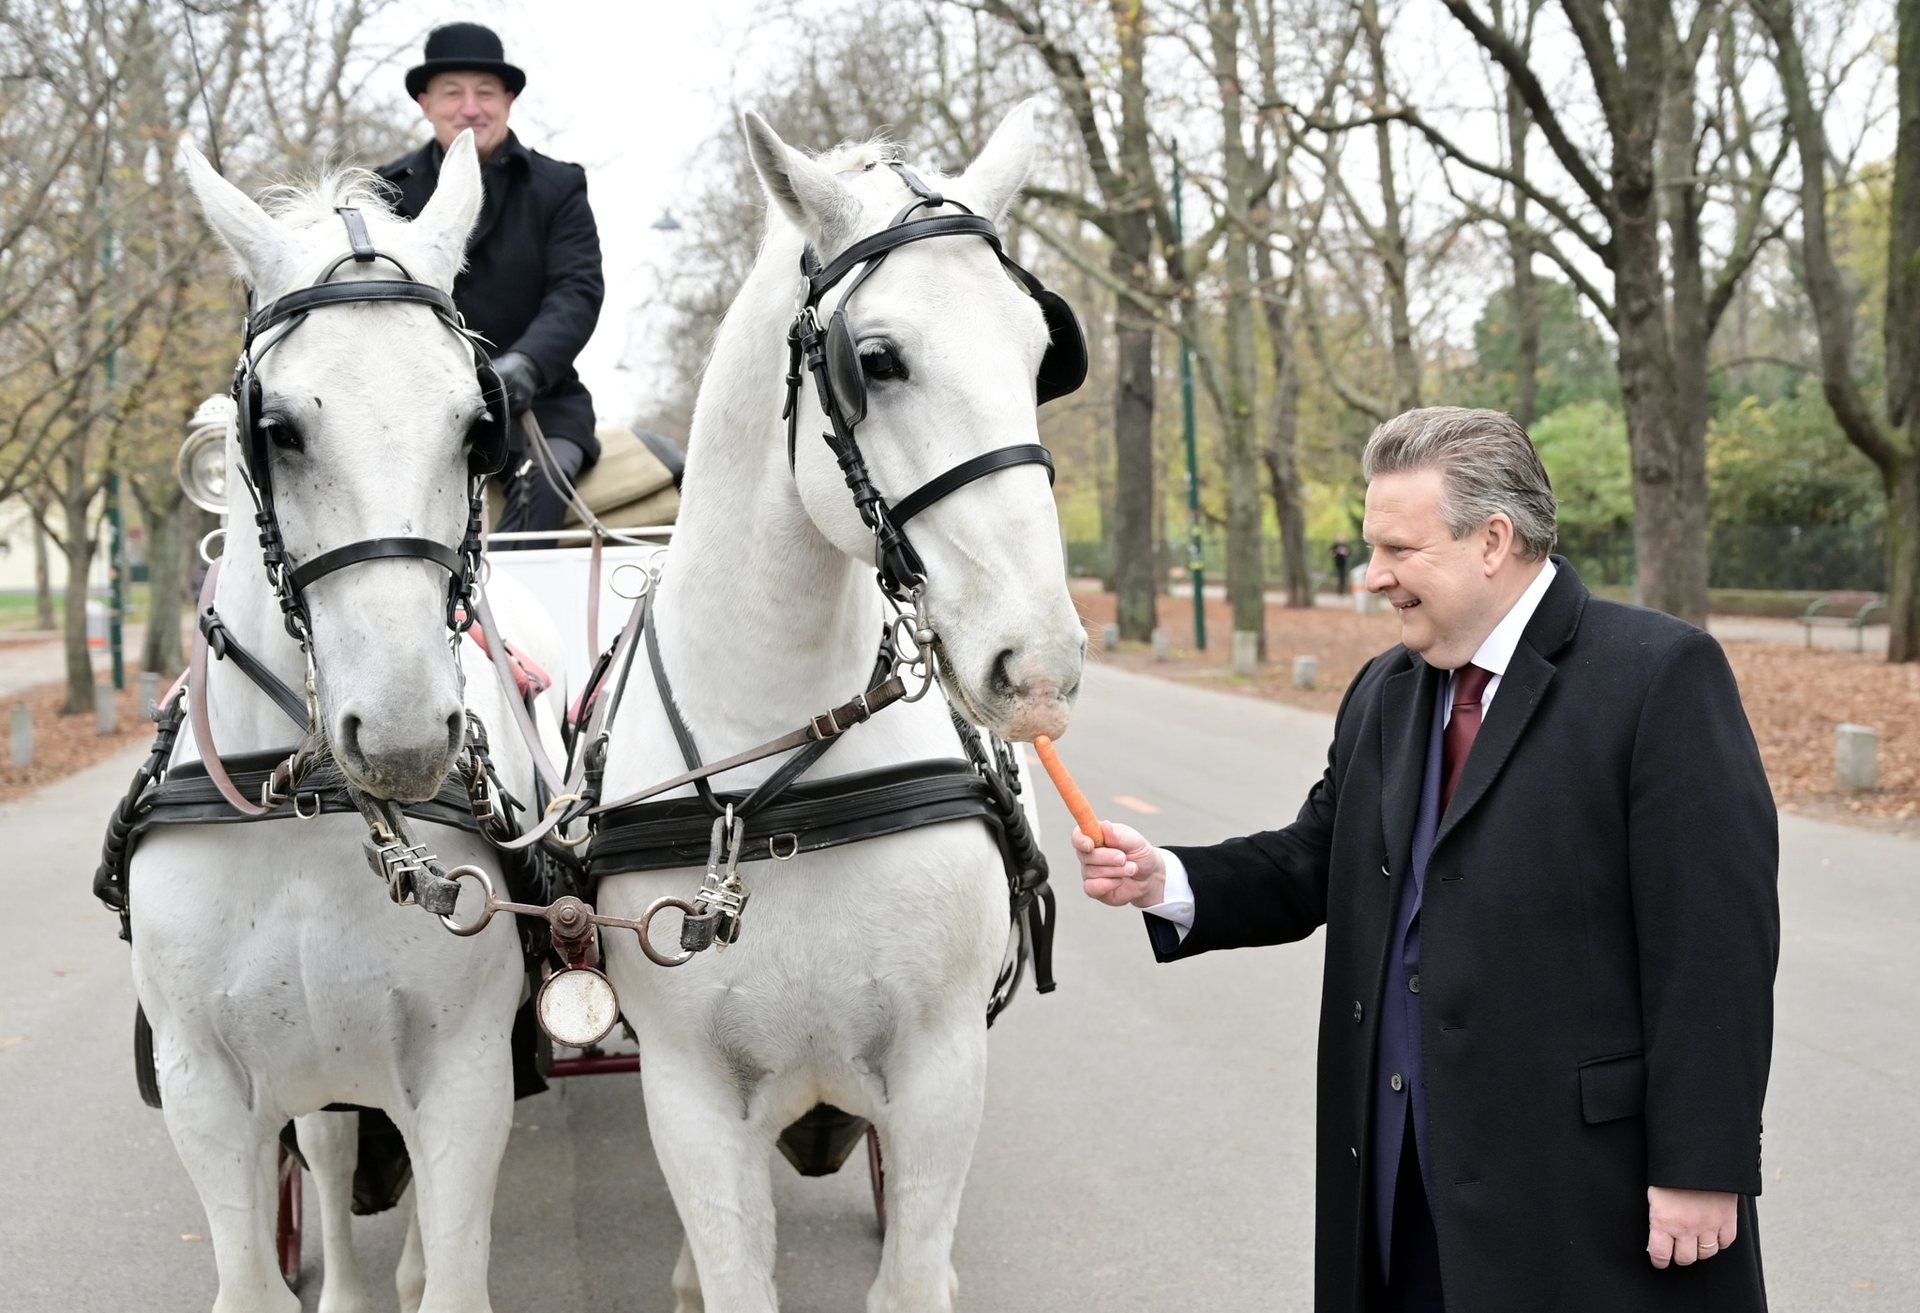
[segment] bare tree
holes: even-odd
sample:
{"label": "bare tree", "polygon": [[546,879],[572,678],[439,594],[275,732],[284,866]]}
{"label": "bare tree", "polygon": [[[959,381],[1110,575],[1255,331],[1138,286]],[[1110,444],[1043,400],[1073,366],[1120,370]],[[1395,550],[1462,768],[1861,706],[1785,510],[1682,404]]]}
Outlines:
{"label": "bare tree", "polygon": [[1158,193],[1147,114],[1146,61],[1149,17],[1144,0],[1109,0],[1107,11],[1115,51],[1114,114],[1100,113],[1101,89],[1089,74],[1087,56],[1063,27],[1050,22],[1039,6],[1023,7],[1010,0],[960,0],[1010,27],[1038,56],[1066,104],[1097,193],[1097,199],[1045,185],[1028,187],[1029,196],[1098,232],[1108,242],[1106,266],[1114,296],[1116,383],[1113,395],[1113,578],[1121,637],[1141,642],[1149,638],[1156,623],[1156,564],[1154,552],[1154,347],[1163,290],[1155,282],[1153,212]]}
{"label": "bare tree", "polygon": [[[169,535],[179,517],[170,458],[196,402],[229,376],[238,290],[178,179],[173,154],[179,136],[194,133],[242,177],[264,167],[280,173],[343,157],[372,140],[385,103],[357,88],[365,21],[382,0],[308,0],[278,6],[248,0],[205,14],[125,0],[59,0],[42,6],[0,9],[0,44],[10,95],[0,103],[0,180],[11,238],[0,269],[0,497],[23,490],[67,560],[66,654],[69,712],[92,706],[92,674],[86,635],[87,582],[99,540],[99,496],[111,472],[124,473],[147,518],[154,603],[147,655],[151,669],[179,665],[178,616],[185,543]],[[211,29],[204,59],[195,20]]]}
{"label": "bare tree", "polygon": [[[1702,0],[1684,27],[1670,0],[1609,7],[1605,0],[1560,0],[1599,114],[1601,138],[1583,146],[1564,100],[1550,93],[1524,35],[1483,16],[1470,0],[1442,0],[1449,13],[1506,75],[1565,183],[1559,190],[1525,164],[1526,137],[1507,136],[1522,158],[1505,163],[1479,158],[1416,108],[1384,108],[1320,126],[1341,131],[1401,120],[1425,136],[1448,162],[1505,185],[1543,214],[1551,228],[1533,229],[1516,216],[1501,221],[1527,238],[1529,252],[1552,260],[1613,327],[1632,452],[1638,585],[1644,602],[1700,623],[1706,614],[1705,447],[1708,348],[1715,328],[1754,257],[1781,229],[1766,202],[1784,151],[1760,151],[1754,117],[1700,116],[1702,60],[1710,42],[1733,40],[1723,0]],[[1711,268],[1703,209],[1711,198],[1725,210],[1726,249]],[[1589,267],[1557,245],[1563,235],[1612,276],[1611,295],[1590,276]],[[1737,59],[1707,68],[1707,75],[1748,72]]]}
{"label": "bare tree", "polygon": [[1915,383],[1920,364],[1920,0],[1899,0],[1896,22],[1898,123],[1892,192],[1885,336],[1887,386],[1884,418],[1876,415],[1856,376],[1855,340],[1849,298],[1834,252],[1828,221],[1831,188],[1846,184],[1827,141],[1826,104],[1817,101],[1793,7],[1778,0],[1750,0],[1770,36],[1800,161],[1802,282],[1818,329],[1821,380],[1828,403],[1844,435],[1878,468],[1885,491],[1891,662],[1920,661],[1920,384]]}

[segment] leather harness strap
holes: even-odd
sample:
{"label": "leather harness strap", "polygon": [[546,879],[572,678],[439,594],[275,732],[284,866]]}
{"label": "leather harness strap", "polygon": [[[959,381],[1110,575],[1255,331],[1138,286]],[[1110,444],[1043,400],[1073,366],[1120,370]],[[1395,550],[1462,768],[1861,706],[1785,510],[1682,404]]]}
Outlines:
{"label": "leather harness strap", "polygon": [[440,566],[457,577],[464,567],[460,554],[443,543],[430,539],[415,537],[387,537],[354,542],[322,553],[294,569],[291,578],[296,588],[304,589],[320,578],[351,565],[387,558],[424,559]]}
{"label": "leather harness strap", "polygon": [[[203,617],[214,617],[214,625],[203,624],[194,632],[189,669],[187,697],[191,726],[208,777],[233,809],[250,818],[264,817],[275,809],[255,803],[240,791],[226,769],[213,738],[208,693],[209,630],[225,634],[213,610],[214,593],[224,556],[211,563],[201,589],[200,602]],[[243,669],[307,735],[287,760],[303,758],[312,745],[312,733],[305,707],[276,677],[249,654]],[[228,634],[223,640],[223,655],[232,657],[236,650],[244,651]],[[255,675],[255,670],[266,677],[264,681]],[[292,707],[279,695],[292,700]]]}

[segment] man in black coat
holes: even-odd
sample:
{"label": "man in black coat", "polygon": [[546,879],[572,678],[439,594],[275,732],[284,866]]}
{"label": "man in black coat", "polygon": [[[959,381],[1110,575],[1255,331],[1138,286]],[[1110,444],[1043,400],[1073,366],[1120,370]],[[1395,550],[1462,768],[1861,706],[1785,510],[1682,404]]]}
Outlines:
{"label": "man in black coat", "polygon": [[464,129],[475,133],[485,187],[484,205],[468,244],[466,266],[452,293],[467,325],[487,339],[516,417],[499,531],[558,528],[566,518],[566,500],[536,452],[529,450],[519,417],[530,409],[551,448],[558,474],[572,482],[599,457],[592,399],[573,364],[595,329],[604,293],[599,242],[582,169],[527,149],[507,127],[512,104],[525,84],[525,73],[506,61],[498,35],[479,24],[455,23],[435,29],[427,39],[423,62],[407,72],[407,86],[434,131],[433,141],[377,171],[399,190],[398,210],[416,219],[435,190],[443,152]]}
{"label": "man in black coat", "polygon": [[1203,847],[1158,849],[1130,827],[1106,823],[1100,847],[1076,832],[1086,892],[1105,903],[1143,907],[1159,960],[1327,934],[1318,1055],[1316,1302],[1317,1313],[1756,1313],[1766,1306],[1753,1199],[1761,1192],[1760,1122],[1771,1052],[1772,988],[1779,944],[1776,811],[1730,668],[1713,639],[1673,617],[1593,598],[1553,547],[1555,503],[1544,470],[1520,426],[1495,412],[1441,408],[1409,412],[1379,427],[1366,449],[1368,585],[1397,608],[1403,642],[1360,670],[1339,709],[1327,768],[1291,826]]}

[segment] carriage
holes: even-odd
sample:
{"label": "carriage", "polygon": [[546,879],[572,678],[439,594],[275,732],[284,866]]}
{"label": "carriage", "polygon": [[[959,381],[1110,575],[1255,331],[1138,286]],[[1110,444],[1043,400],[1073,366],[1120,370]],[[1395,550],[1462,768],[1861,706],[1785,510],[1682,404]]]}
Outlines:
{"label": "carriage", "polygon": [[[1044,446],[1000,440],[1085,377],[1085,348],[1067,305],[1004,252],[996,223],[1027,172],[1032,113],[1021,109],[962,178],[934,182],[868,147],[815,163],[747,116],[753,160],[783,218],[715,344],[672,550],[656,534],[609,529],[582,504],[584,547],[488,551],[484,495],[509,446],[504,394],[446,294],[480,198],[470,139],[449,151],[440,190],[416,225],[396,225],[350,187],[303,198],[285,225],[188,156],[196,193],[266,301],[247,318],[225,479],[249,494],[257,536],[235,532],[207,576],[190,674],[161,707],[155,750],[114,815],[95,891],[120,914],[143,1007],[138,1071],[209,1206],[224,1307],[291,1307],[261,1264],[269,1198],[279,1199],[279,1276],[298,1272],[300,1176],[279,1121],[294,1116],[336,1219],[353,1154],[323,1119],[331,1109],[383,1109],[414,1161],[417,1192],[402,1303],[430,1310],[486,1307],[484,1244],[511,1094],[558,1076],[641,1070],[653,1140],[687,1233],[673,1281],[681,1308],[772,1309],[769,1143],[805,1173],[837,1171],[863,1141],[886,1240],[872,1308],[949,1308],[952,1228],[982,1106],[985,1030],[1031,969],[1048,990],[1052,901],[1011,741],[1064,728],[1086,642],[1065,588]],[[943,290],[947,333],[976,352],[926,350],[911,324],[929,284]],[[655,482],[626,500],[669,499],[674,453],[654,449]],[[825,442],[799,440],[809,381]],[[602,1046],[621,1022],[651,1056]],[[1029,400],[974,376],[1032,377]],[[887,1198],[881,1148],[909,1167]],[[378,879],[343,882],[357,856]],[[601,615],[625,612],[604,650]]]}

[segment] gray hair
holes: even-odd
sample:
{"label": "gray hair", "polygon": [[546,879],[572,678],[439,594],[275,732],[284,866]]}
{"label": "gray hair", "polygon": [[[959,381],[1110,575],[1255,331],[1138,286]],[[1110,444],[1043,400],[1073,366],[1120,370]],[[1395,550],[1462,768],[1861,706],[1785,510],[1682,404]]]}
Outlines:
{"label": "gray hair", "polygon": [[1444,478],[1440,513],[1456,540],[1465,536],[1494,514],[1505,514],[1513,524],[1519,556],[1534,561],[1550,553],[1556,542],[1556,501],[1545,468],[1524,429],[1509,415],[1498,411],[1452,407],[1432,407],[1408,411],[1381,424],[1370,437],[1363,456],[1363,472],[1369,482],[1380,475],[1438,469]]}

